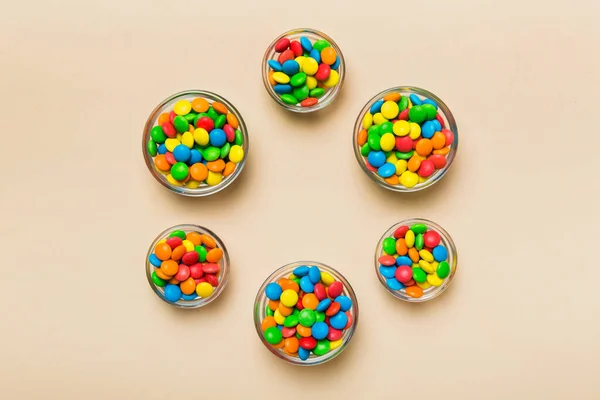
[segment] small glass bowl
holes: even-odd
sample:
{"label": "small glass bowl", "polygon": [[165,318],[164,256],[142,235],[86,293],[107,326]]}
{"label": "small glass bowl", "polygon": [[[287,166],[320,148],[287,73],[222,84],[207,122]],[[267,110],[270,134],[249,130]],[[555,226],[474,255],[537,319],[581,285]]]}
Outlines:
{"label": "small glass bowl", "polygon": [[[422,190],[431,186],[440,180],[447,172],[451,166],[457,153],[459,138],[457,124],[448,106],[438,97],[434,94],[424,89],[408,86],[398,86],[383,91],[378,94],[368,101],[359,114],[354,126],[353,143],[354,152],[358,163],[365,173],[375,182],[379,185],[387,189],[398,192],[414,192]],[[365,115],[376,101],[393,92],[399,93],[403,96],[413,94],[433,100],[438,106],[438,114],[442,117],[445,127],[451,130],[454,134],[454,140],[446,157],[446,165],[429,176],[425,182],[419,183],[413,187],[409,188],[402,185],[393,185],[388,183],[380,176],[375,172],[368,169],[365,163],[366,159],[361,153],[361,148],[358,144],[358,136],[362,129],[362,122]]]}
{"label": "small glass bowl", "polygon": [[[223,291],[228,281],[229,265],[230,262],[228,252],[222,240],[212,231],[202,226],[190,224],[181,224],[169,228],[160,233],[153,241],[148,250],[146,257],[146,274],[148,282],[150,286],[157,296],[170,305],[187,309],[200,308],[214,301]],[[218,248],[222,249],[223,255],[219,262],[220,266],[219,283],[211,295],[205,298],[197,298],[193,300],[185,300],[181,299],[176,302],[172,302],[166,299],[164,292],[164,288],[156,286],[152,280],[151,276],[156,268],[150,263],[149,258],[158,242],[161,240],[168,238],[169,234],[176,230],[183,230],[186,234],[193,231],[211,236],[215,241]]]}
{"label": "small glass bowl", "polygon": [[[298,113],[308,113],[320,110],[331,104],[338,96],[344,82],[345,74],[345,60],[341,50],[334,40],[324,33],[314,29],[306,28],[300,28],[291,30],[280,35],[269,45],[264,55],[262,65],[262,74],[264,86],[272,98],[282,107],[287,110]],[[278,54],[274,48],[276,43],[282,38],[287,37],[290,41],[299,40],[301,36],[305,36],[313,42],[323,39],[327,40],[335,50],[340,60],[340,64],[338,69],[339,77],[339,82],[335,87],[328,89],[315,105],[307,107],[303,107],[299,105],[292,105],[284,103],[275,91],[269,81],[269,76],[270,68],[268,64],[268,60],[277,59]]]}
{"label": "small glass bowl", "polygon": [[[260,339],[267,349],[279,358],[295,365],[306,366],[312,366],[322,364],[333,359],[341,353],[349,344],[354,334],[358,321],[359,311],[358,302],[354,291],[349,282],[336,270],[322,263],[311,261],[300,261],[285,265],[278,269],[267,278],[258,291],[254,304],[254,320],[256,331]],[[311,266],[316,265],[320,270],[325,271],[332,275],[338,281],[342,281],[344,288],[342,294],[348,297],[352,300],[353,306],[349,311],[352,317],[353,322],[350,328],[344,331],[342,338],[343,342],[339,347],[322,356],[317,356],[311,353],[310,357],[304,361],[298,357],[294,357],[287,354],[281,349],[276,348],[269,344],[264,337],[261,327],[262,320],[266,317],[266,308],[269,301],[265,294],[265,290],[267,285],[272,282],[276,282],[280,279],[288,276],[292,273],[294,269],[303,265]]]}
{"label": "small glass bowl", "polygon": [[[419,218],[415,218],[402,221],[390,227],[383,235],[379,241],[375,250],[374,262],[375,268],[375,272],[379,280],[386,290],[395,297],[408,302],[424,302],[436,298],[449,287],[455,275],[457,268],[457,252],[456,247],[450,235],[439,225],[429,220]],[[378,260],[384,253],[382,248],[383,242],[385,238],[392,237],[397,228],[403,225],[410,226],[414,224],[425,224],[428,229],[432,229],[436,231],[440,234],[440,242],[448,251],[448,256],[447,261],[450,266],[450,273],[440,286],[432,286],[427,289],[423,290],[423,296],[416,298],[407,295],[405,289],[397,290],[392,290],[387,286],[385,277],[381,275],[379,268],[380,264]]]}
{"label": "small glass bowl", "polygon": [[[142,138],[142,150],[145,162],[149,171],[156,180],[169,190],[181,195],[193,197],[199,197],[206,196],[217,193],[231,184],[241,174],[248,156],[248,134],[246,125],[238,110],[228,101],[224,98],[212,92],[200,90],[187,90],[173,95],[165,99],[152,111],[144,127]],[[196,188],[191,188],[184,186],[177,186],[172,184],[166,179],[166,175],[157,169],[154,164],[154,158],[149,153],[147,149],[147,144],[150,138],[150,133],[153,127],[157,125],[158,117],[164,112],[170,112],[177,101],[186,99],[191,101],[197,97],[202,97],[210,103],[217,101],[225,105],[230,112],[235,115],[238,121],[238,129],[242,132],[243,142],[242,146],[244,153],[244,157],[238,164],[232,174],[225,178],[217,185],[211,186],[204,183]]]}

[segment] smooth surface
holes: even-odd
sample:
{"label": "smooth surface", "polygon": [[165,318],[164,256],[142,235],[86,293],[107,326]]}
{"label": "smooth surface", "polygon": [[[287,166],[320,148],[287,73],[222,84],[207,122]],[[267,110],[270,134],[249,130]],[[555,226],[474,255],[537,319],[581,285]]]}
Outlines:
{"label": "smooth surface", "polygon": [[[555,1],[304,2],[300,8],[290,2],[93,2],[36,0],[6,3],[0,16],[0,95],[3,187],[0,192],[1,268],[0,390],[4,399],[181,399],[200,396],[215,399],[282,399],[288,393],[314,399],[323,392],[341,399],[385,399],[417,394],[419,399],[599,399],[600,314],[595,253],[599,236],[599,145],[597,108],[600,103],[600,4],[597,0]],[[161,187],[147,172],[140,150],[140,138],[148,113],[166,96],[191,87],[212,90],[232,101],[247,121],[251,139],[247,168],[233,186],[210,198],[182,198]],[[450,106],[460,126],[460,150],[451,170],[441,183],[414,196],[389,192],[373,184],[358,167],[350,144],[357,113],[371,96],[387,87],[409,84],[432,90]],[[269,353],[255,335],[252,317],[252,301],[263,280],[279,266],[300,259],[316,259],[339,269],[354,286],[361,308],[361,320],[350,348],[329,364],[309,369],[289,366]],[[200,310],[178,310],[163,303],[149,288],[144,275],[144,255],[153,238],[167,226],[195,222],[216,231],[230,251],[232,265],[229,286],[216,302]],[[266,47],[280,32],[304,25],[322,30],[337,40],[347,60],[348,74],[341,96],[330,108],[314,115],[294,115],[279,108],[263,88],[260,63]],[[372,266],[373,251],[381,234],[395,222],[411,217],[424,217],[440,223],[453,237],[459,252],[459,270],[450,290],[427,304],[407,304],[393,298],[380,286]]]}

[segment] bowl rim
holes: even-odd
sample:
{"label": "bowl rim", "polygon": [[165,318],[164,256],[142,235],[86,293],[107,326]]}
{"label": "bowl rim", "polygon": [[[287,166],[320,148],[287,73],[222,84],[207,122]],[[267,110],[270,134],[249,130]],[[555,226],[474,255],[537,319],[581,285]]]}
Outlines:
{"label": "bowl rim", "polygon": [[[190,197],[203,197],[218,193],[230,185],[238,178],[245,166],[249,150],[249,137],[247,127],[244,120],[239,111],[233,104],[223,97],[216,93],[205,90],[197,89],[188,89],[171,95],[160,102],[152,111],[147,119],[142,132],[142,152],[145,163],[152,176],[164,187],[177,194]],[[202,186],[198,188],[192,189],[182,186],[175,186],[171,184],[165,179],[163,179],[163,174],[157,171],[153,164],[154,157],[150,156],[147,150],[147,143],[150,138],[150,132],[154,126],[160,113],[163,112],[166,105],[180,98],[193,95],[210,100],[221,102],[227,106],[228,110],[234,114],[238,120],[238,127],[242,133],[244,141],[242,145],[244,152],[244,157],[232,175],[223,180],[222,182],[214,186]]]}

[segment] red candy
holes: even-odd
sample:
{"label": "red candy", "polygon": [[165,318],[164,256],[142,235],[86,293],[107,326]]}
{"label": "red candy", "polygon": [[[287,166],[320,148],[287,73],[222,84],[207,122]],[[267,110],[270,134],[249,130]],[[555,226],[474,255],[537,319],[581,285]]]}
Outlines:
{"label": "red candy", "polygon": [[204,273],[202,269],[202,265],[200,263],[196,263],[196,264],[189,266],[190,274],[191,277],[195,279],[198,279],[203,277]]}
{"label": "red candy", "polygon": [[331,69],[329,65],[323,63],[321,64],[320,64],[316,73],[314,76],[317,80],[322,81],[326,80],[329,77]]}
{"label": "red candy", "polygon": [[405,136],[401,137],[396,137],[396,149],[401,152],[407,152],[413,149],[413,140],[408,136]]}
{"label": "red candy", "polygon": [[334,281],[328,288],[327,292],[330,298],[335,298],[341,295],[343,291],[343,286],[342,282],[338,281]]}
{"label": "red candy", "polygon": [[204,278],[200,278],[198,279],[194,279],[194,280],[196,284],[197,286],[199,283],[206,282],[206,279]]}
{"label": "red candy", "polygon": [[403,120],[407,121],[408,119],[409,111],[408,109],[404,109],[398,116],[398,120]]}
{"label": "red candy", "polygon": [[188,266],[180,263],[178,271],[174,278],[179,281],[182,282],[189,278],[190,276],[190,270]]}
{"label": "red candy", "polygon": [[295,57],[298,57],[302,55],[303,54],[303,50],[301,45],[300,42],[296,41],[292,41],[290,44],[290,48],[292,52],[293,52]]}
{"label": "red candy", "polygon": [[185,253],[182,258],[182,262],[186,265],[190,266],[195,264],[198,261],[199,257],[198,253],[195,251],[191,251],[186,253]]}
{"label": "red candy", "polygon": [[213,274],[206,274],[204,277],[207,283],[208,282],[211,286],[216,287],[217,287],[219,282],[218,283],[218,278]]}
{"label": "red candy", "polygon": [[445,136],[445,146],[447,146],[451,145],[454,141],[454,135],[452,131],[448,129],[442,129],[441,133]]}
{"label": "red candy", "polygon": [[305,308],[304,307],[302,303],[302,298],[300,295],[297,303],[296,306],[296,308],[301,311]]}
{"label": "red candy", "polygon": [[440,124],[442,128],[445,128],[445,124],[443,119],[441,115],[439,113],[436,115],[436,119]]}
{"label": "red candy", "polygon": [[347,315],[348,319],[347,325],[346,325],[344,329],[347,329],[351,327],[353,322],[353,319],[351,314],[350,311],[346,311],[345,314]]}
{"label": "red candy", "polygon": [[378,169],[372,166],[367,162],[369,161],[365,161],[365,165],[370,171],[377,172],[378,170]]}
{"label": "red candy", "polygon": [[[440,237],[439,233],[433,230],[428,230],[424,235],[423,237],[425,246],[429,248],[433,248],[439,245],[441,237]],[[427,250],[430,251],[431,253],[431,250]]]}
{"label": "red candy", "polygon": [[274,48],[276,52],[280,53],[287,49],[290,45],[290,40],[287,38],[282,38],[275,44]]}
{"label": "red candy", "polygon": [[200,118],[199,118],[196,124],[196,127],[205,129],[208,133],[214,129],[214,123],[212,119],[208,117],[202,117]]}
{"label": "red candy", "polygon": [[409,227],[405,225],[398,227],[395,231],[393,235],[395,239],[404,238],[409,229]]}
{"label": "red candy", "polygon": [[279,63],[282,64],[286,61],[295,59],[294,54],[291,49],[290,51],[289,48],[279,55],[278,60]]}
{"label": "red candy", "polygon": [[170,122],[166,122],[162,124],[161,127],[164,133],[167,137],[172,138],[176,137],[176,131],[174,125]]}
{"label": "red candy", "polygon": [[299,346],[304,349],[309,350],[311,350],[315,348],[317,344],[317,340],[312,337],[304,337],[299,340]]}
{"label": "red candy", "polygon": [[440,169],[446,166],[446,158],[442,155],[437,154],[439,155],[437,155],[433,155],[429,156],[428,160],[432,161],[436,169]]}
{"label": "red candy", "polygon": [[205,274],[214,274],[218,272],[220,268],[219,264],[209,263],[207,263],[202,265],[202,269]]}
{"label": "red candy", "polygon": [[320,283],[316,283],[318,284],[315,284],[313,293],[314,293],[318,300],[321,301],[327,298],[327,293],[325,287]]}
{"label": "red candy", "polygon": [[334,329],[336,328],[329,327],[329,331],[327,337],[327,339],[331,341],[335,341],[341,339],[343,332],[340,330]]}
{"label": "red candy", "polygon": [[169,114],[169,122],[172,124],[174,120],[177,115],[174,111],[170,111]]}
{"label": "red candy", "polygon": [[435,170],[435,166],[433,162],[431,160],[427,159],[422,161],[420,166],[418,170],[418,175],[422,177],[428,177],[432,175]]}
{"label": "red candy", "polygon": [[317,104],[318,100],[317,98],[313,98],[309,97],[310,98],[307,98],[300,103],[302,107],[309,107],[314,105]]}
{"label": "red candy", "polygon": [[401,266],[396,269],[395,273],[395,277],[398,281],[402,283],[406,283],[410,281],[412,279],[413,273],[412,268],[407,266]]}
{"label": "red candy", "polygon": [[224,133],[225,131],[227,142],[233,142],[235,139],[235,130],[228,124],[226,124],[223,128]]}
{"label": "red candy", "polygon": [[328,308],[325,313],[325,315],[330,317],[335,315],[339,312],[340,308],[340,304],[336,302],[333,302]]}
{"label": "red candy", "polygon": [[174,165],[177,162],[174,157],[172,153],[171,152],[167,152],[166,154],[165,152],[165,157],[167,161],[170,165]]}
{"label": "red candy", "polygon": [[293,336],[296,332],[296,328],[293,328],[283,327],[281,332],[282,332],[283,337],[286,338]]}
{"label": "red candy", "polygon": [[396,261],[394,257],[389,255],[384,255],[380,257],[379,256],[378,262],[383,265],[386,266],[391,266],[396,264]]}
{"label": "red candy", "polygon": [[182,244],[182,239],[178,237],[171,237],[166,240],[166,244],[170,246],[172,250],[173,249],[174,249]]}

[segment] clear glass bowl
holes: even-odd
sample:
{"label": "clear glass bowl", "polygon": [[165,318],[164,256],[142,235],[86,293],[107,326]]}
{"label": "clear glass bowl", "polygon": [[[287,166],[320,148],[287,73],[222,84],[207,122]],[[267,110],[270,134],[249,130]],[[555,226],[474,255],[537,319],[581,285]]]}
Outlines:
{"label": "clear glass bowl", "polygon": [[[295,365],[306,366],[312,366],[322,364],[333,359],[341,353],[349,344],[355,332],[358,321],[359,311],[358,302],[354,291],[349,282],[336,270],[322,263],[311,261],[301,261],[288,264],[278,269],[267,278],[258,291],[254,304],[254,320],[256,331],[260,339],[267,349],[279,358]],[[349,311],[352,317],[353,323],[350,328],[345,330],[342,337],[342,344],[337,348],[322,356],[317,356],[311,353],[310,357],[304,361],[297,357],[291,356],[287,354],[281,349],[276,348],[269,344],[264,337],[261,327],[262,320],[266,317],[266,308],[268,304],[268,299],[265,294],[265,290],[267,285],[272,282],[276,282],[281,278],[289,276],[295,268],[303,265],[311,266],[316,265],[320,270],[325,271],[332,275],[338,281],[342,281],[344,288],[342,294],[348,297],[352,300],[353,306]]]}
{"label": "clear glass bowl", "polygon": [[[187,90],[173,95],[162,101],[151,113],[145,125],[142,137],[142,150],[145,162],[149,171],[156,180],[169,190],[181,195],[195,197],[199,197],[214,194],[224,189],[236,180],[241,173],[245,165],[248,154],[248,134],[246,125],[238,110],[228,101],[224,98],[212,92],[200,90]],[[238,164],[234,172],[230,176],[226,177],[217,185],[211,186],[203,184],[197,188],[191,188],[183,186],[176,186],[167,181],[166,176],[155,167],[154,163],[154,159],[147,150],[147,145],[152,128],[157,125],[158,117],[164,112],[168,112],[172,110],[174,105],[177,101],[186,99],[191,101],[197,97],[202,97],[210,103],[216,101],[225,105],[231,113],[235,115],[238,121],[238,127],[242,134],[244,143],[243,141],[242,147],[244,151],[244,157]]]}
{"label": "clear glass bowl", "polygon": [[[387,189],[398,192],[414,192],[428,188],[443,178],[451,166],[457,153],[459,138],[457,124],[450,110],[444,102],[434,94],[424,89],[408,86],[398,86],[383,91],[378,94],[368,101],[359,114],[354,126],[353,143],[354,152],[358,163],[364,172],[375,182],[379,185]],[[373,104],[388,94],[395,92],[408,96],[413,93],[422,97],[429,98],[438,104],[438,112],[444,120],[445,127],[451,130],[454,134],[454,141],[450,147],[450,151],[446,156],[446,165],[442,168],[434,172],[425,182],[419,183],[413,187],[409,188],[402,185],[393,185],[388,183],[380,176],[375,172],[368,169],[365,163],[366,157],[362,157],[360,145],[358,147],[358,136],[362,128],[362,122],[365,115],[370,109]]]}
{"label": "clear glass bowl", "polygon": [[[375,268],[375,272],[379,280],[386,290],[395,297],[408,302],[424,302],[436,298],[446,290],[450,285],[456,273],[457,267],[457,252],[456,247],[450,235],[439,225],[427,219],[415,218],[402,221],[390,227],[383,235],[379,241],[375,250],[374,262]],[[387,286],[385,277],[381,275],[379,268],[380,264],[378,260],[384,253],[382,247],[384,239],[388,237],[392,237],[396,229],[403,225],[410,226],[414,224],[425,224],[428,228],[437,231],[440,235],[440,244],[444,245],[448,251],[448,256],[447,261],[450,266],[450,273],[440,286],[432,286],[424,290],[423,297],[415,298],[407,295],[405,289],[397,290],[392,290]]]}
{"label": "clear glass bowl", "polygon": [[[229,267],[230,262],[228,252],[224,244],[216,234],[207,228],[198,225],[188,224],[181,224],[169,228],[160,233],[153,241],[148,250],[146,257],[146,274],[148,282],[150,286],[157,296],[170,305],[182,308],[190,309],[202,307],[214,301],[223,291],[228,281]],[[164,288],[156,286],[152,280],[151,276],[155,268],[149,261],[149,257],[153,252],[156,245],[160,240],[168,238],[169,234],[176,230],[183,230],[186,234],[193,231],[211,236],[215,241],[218,248],[222,249],[223,255],[219,262],[220,266],[219,283],[211,295],[205,298],[197,298],[189,301],[181,299],[176,302],[172,302],[166,299],[164,292]]]}
{"label": "clear glass bowl", "polygon": [[[314,29],[304,28],[300,28],[291,30],[280,35],[270,44],[265,53],[262,64],[262,74],[264,86],[272,98],[282,107],[287,110],[298,113],[308,113],[320,110],[331,104],[338,96],[344,82],[345,74],[345,60],[342,51],[332,38],[324,33]],[[290,105],[283,102],[279,96],[274,90],[269,81],[269,73],[270,69],[268,63],[269,60],[276,59],[278,54],[274,48],[276,43],[282,38],[287,37],[290,41],[299,40],[301,36],[305,36],[313,42],[322,39],[326,39],[335,50],[340,60],[340,64],[338,69],[339,77],[339,81],[337,85],[326,92],[315,105],[307,107],[303,107],[299,105]]]}

